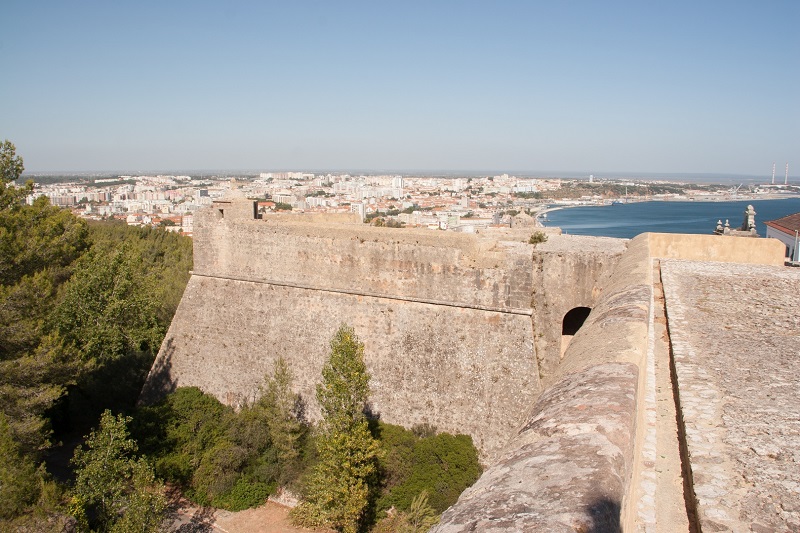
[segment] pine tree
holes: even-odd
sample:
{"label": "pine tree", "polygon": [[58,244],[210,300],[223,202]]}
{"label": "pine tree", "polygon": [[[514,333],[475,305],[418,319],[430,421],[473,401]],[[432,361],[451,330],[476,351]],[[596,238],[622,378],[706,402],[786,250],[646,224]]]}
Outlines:
{"label": "pine tree", "polygon": [[265,385],[262,390],[262,395],[257,406],[264,410],[268,423],[269,434],[272,445],[275,449],[281,474],[278,481],[282,484],[294,477],[299,466],[299,443],[303,430],[303,425],[296,415],[297,394],[293,393],[291,389],[293,377],[286,361],[282,357],[275,361],[273,373],[265,377]]}
{"label": "pine tree", "polygon": [[364,360],[364,346],[358,339],[353,329],[342,325],[331,341],[331,355],[322,372],[323,380],[317,387],[316,395],[324,417],[320,424],[317,445],[319,461],[311,472],[306,489],[304,502],[296,510],[294,515],[299,522],[307,525],[328,526],[347,533],[358,532],[368,504],[371,491],[370,485],[375,483],[377,467],[378,443],[370,434],[366,417],[364,413],[369,392],[369,377]]}
{"label": "pine tree", "polygon": [[0,412],[0,519],[10,519],[20,514],[29,506],[36,502],[39,497],[41,479],[34,462],[20,453],[19,447],[12,437],[12,432],[5,415]]}
{"label": "pine tree", "polygon": [[[71,511],[78,521],[80,529],[87,530],[94,525],[98,531],[157,533],[166,508],[166,502],[161,484],[156,483],[152,469],[143,458],[137,460],[132,457],[137,451],[136,442],[129,437],[127,426],[131,419],[122,415],[114,416],[107,409],[101,416],[99,429],[91,433],[86,442],[86,448],[77,448],[72,462],[76,469],[76,478]],[[94,516],[93,524],[89,524],[88,516]]]}

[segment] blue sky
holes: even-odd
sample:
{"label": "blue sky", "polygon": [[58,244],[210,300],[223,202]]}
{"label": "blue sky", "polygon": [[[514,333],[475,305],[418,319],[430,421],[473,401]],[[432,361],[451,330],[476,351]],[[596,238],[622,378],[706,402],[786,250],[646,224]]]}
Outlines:
{"label": "blue sky", "polygon": [[780,172],[788,160],[795,175],[800,163],[800,1],[707,1],[387,2],[205,2],[201,1],[61,2],[6,0],[0,46],[4,73],[0,87],[0,137],[14,141],[29,171],[227,169],[327,169],[515,171],[624,172],[769,174],[774,160]]}

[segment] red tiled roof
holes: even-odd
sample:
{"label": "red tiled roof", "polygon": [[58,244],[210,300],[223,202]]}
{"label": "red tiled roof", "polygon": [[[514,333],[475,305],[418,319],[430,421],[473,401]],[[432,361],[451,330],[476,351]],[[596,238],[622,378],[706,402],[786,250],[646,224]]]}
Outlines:
{"label": "red tiled roof", "polygon": [[789,235],[794,236],[796,231],[800,231],[800,213],[796,213],[779,219],[765,222],[766,225],[778,231],[780,231]]}

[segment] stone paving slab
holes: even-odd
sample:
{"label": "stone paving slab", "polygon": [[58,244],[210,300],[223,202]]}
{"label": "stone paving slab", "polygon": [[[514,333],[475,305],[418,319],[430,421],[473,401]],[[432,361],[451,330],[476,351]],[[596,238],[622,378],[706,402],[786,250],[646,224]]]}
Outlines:
{"label": "stone paving slab", "polygon": [[669,326],[700,526],[702,531],[800,531],[800,309],[800,270],[792,268],[704,262],[662,261],[662,272]]}

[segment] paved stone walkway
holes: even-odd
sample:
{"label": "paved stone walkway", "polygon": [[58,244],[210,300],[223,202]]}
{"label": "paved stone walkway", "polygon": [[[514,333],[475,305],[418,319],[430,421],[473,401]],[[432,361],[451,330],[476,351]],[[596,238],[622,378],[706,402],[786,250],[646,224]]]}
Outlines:
{"label": "paved stone walkway", "polygon": [[702,531],[800,531],[800,309],[800,269],[746,265],[674,261],[662,261],[662,273],[671,340],[674,356],[698,517]]}
{"label": "paved stone walkway", "polygon": [[685,501],[678,427],[676,419],[676,407],[673,392],[670,362],[670,345],[665,312],[663,289],[660,276],[660,263],[655,260],[653,268],[653,303],[651,307],[650,332],[647,363],[645,367],[646,381],[644,400],[646,429],[640,459],[638,517],[637,530],[642,533],[689,533],[690,529]]}

